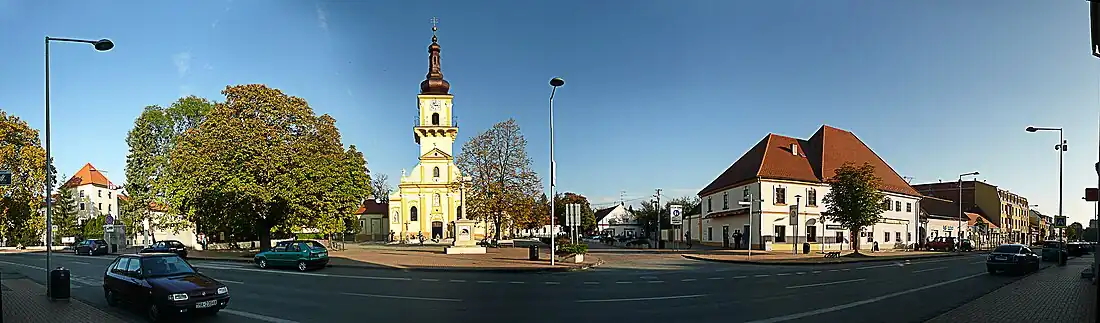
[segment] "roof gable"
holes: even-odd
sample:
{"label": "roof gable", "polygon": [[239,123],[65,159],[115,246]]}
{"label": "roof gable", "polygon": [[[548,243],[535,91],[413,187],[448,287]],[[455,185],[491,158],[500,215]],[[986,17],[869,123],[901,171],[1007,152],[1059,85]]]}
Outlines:
{"label": "roof gable", "polygon": [[810,182],[820,182],[819,178],[814,173],[813,168],[803,152],[804,142],[794,138],[775,134],[769,134],[769,139],[757,177],[762,178],[792,180]]}
{"label": "roof gable", "polygon": [[622,205],[618,205],[611,207],[597,210],[595,213],[595,222],[598,223],[608,216],[612,211],[621,206]]}
{"label": "roof gable", "polygon": [[757,177],[771,136],[769,135],[764,138],[746,152],[735,162],[730,166],[708,185],[701,190],[697,195],[702,196],[714,191],[720,190],[729,186]]}
{"label": "roof gable", "polygon": [[444,152],[438,148],[434,148],[420,157],[423,159],[454,159],[451,155]]}
{"label": "roof gable", "polygon": [[115,189],[115,185],[107,179],[107,177],[100,172],[92,164],[87,163],[66,182],[64,186],[69,187],[73,187],[90,184],[98,186],[106,187],[110,189]]}
{"label": "roof gable", "polygon": [[875,167],[875,175],[883,181],[881,189],[886,191],[914,196],[921,195],[914,189],[881,158],[857,137],[853,133],[826,125],[824,125],[811,137],[810,141],[815,143],[819,148],[821,153],[820,160],[819,178],[823,181],[835,175],[835,171],[846,162],[853,162],[857,164],[868,163]]}

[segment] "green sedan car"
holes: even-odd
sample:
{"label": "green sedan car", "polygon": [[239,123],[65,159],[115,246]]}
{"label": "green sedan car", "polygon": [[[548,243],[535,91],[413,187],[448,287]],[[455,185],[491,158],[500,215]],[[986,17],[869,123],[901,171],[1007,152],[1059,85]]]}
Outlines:
{"label": "green sedan car", "polygon": [[273,248],[265,250],[255,255],[254,260],[255,264],[260,268],[279,267],[292,267],[296,268],[300,271],[306,271],[313,268],[322,268],[326,266],[329,260],[327,250],[322,244],[315,241],[307,240],[291,240],[278,242]]}

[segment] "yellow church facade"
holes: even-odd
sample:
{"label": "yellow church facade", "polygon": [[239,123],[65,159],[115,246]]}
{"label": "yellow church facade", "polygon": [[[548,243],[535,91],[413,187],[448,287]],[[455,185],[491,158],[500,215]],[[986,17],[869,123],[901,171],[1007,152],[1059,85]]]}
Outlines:
{"label": "yellow church facade", "polygon": [[[422,235],[427,239],[446,239],[454,237],[454,222],[461,217],[462,196],[457,184],[463,177],[459,168],[455,165],[453,147],[459,129],[453,121],[453,96],[449,92],[449,83],[443,79],[440,63],[440,47],[433,27],[432,43],[429,47],[429,70],[418,94],[418,121],[413,128],[414,141],[420,146],[418,163],[410,172],[403,169],[397,189],[389,198],[389,226],[399,240],[403,237],[415,240],[418,235]],[[477,228],[474,236],[483,236],[483,229]]]}

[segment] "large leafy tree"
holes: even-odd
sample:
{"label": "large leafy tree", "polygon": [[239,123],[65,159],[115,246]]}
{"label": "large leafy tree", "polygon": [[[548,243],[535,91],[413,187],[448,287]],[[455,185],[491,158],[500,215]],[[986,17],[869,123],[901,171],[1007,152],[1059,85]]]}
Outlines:
{"label": "large leafy tree", "polygon": [[[863,228],[871,226],[881,221],[883,209],[884,194],[880,189],[882,181],[876,176],[874,166],[868,163],[858,166],[850,162],[845,162],[841,167],[837,168],[834,175],[825,181],[830,185],[830,192],[824,196],[823,201],[828,208],[822,214],[825,219],[839,223],[843,227],[851,232],[861,232]],[[859,239],[852,239],[853,249],[859,254]]]}
{"label": "large leafy tree", "polygon": [[[40,211],[45,201],[44,189],[47,177],[44,167],[46,159],[44,150],[39,139],[38,131],[30,127],[25,121],[0,109],[0,169],[12,172],[12,186],[0,186],[0,234],[11,244],[38,245],[45,227],[44,213]],[[56,172],[51,163],[51,174]],[[51,183],[56,183],[56,179],[51,177]]]}
{"label": "large leafy tree", "polygon": [[[584,232],[591,231],[595,226],[595,215],[588,198],[582,195],[570,192],[559,193],[555,201],[555,212],[557,224],[566,225],[566,213],[567,209],[566,205],[573,204],[581,204],[581,221],[580,232]],[[567,233],[571,228],[566,228]]]}
{"label": "large leafy tree", "polygon": [[150,219],[150,230],[165,229],[178,231],[189,225],[182,217],[173,213],[154,212],[154,208],[167,204],[167,184],[168,168],[170,164],[170,152],[182,134],[201,125],[215,104],[207,99],[194,96],[190,96],[179,99],[166,108],[157,105],[147,106],[136,120],[126,139],[129,149],[126,162],[126,170],[127,178],[126,191],[130,199],[120,211],[126,213],[123,218],[131,233],[138,234],[144,227],[140,224],[146,219]]}
{"label": "large leafy tree", "polygon": [[[55,243],[60,243],[61,237],[78,237],[82,230],[78,223],[78,218],[79,212],[77,198],[74,194],[71,186],[67,185],[62,185],[58,189],[54,204],[52,223],[58,227],[58,231],[55,235]],[[62,176],[59,178],[67,178],[67,176]]]}
{"label": "large leafy tree", "polygon": [[479,134],[463,145],[461,153],[456,157],[457,165],[465,175],[471,177],[472,181],[466,192],[467,215],[472,219],[480,219],[492,224],[495,239],[501,238],[501,228],[513,224],[513,215],[520,212],[526,203],[542,191],[541,181],[537,174],[531,167],[531,160],[527,154],[526,147],[527,143],[514,119],[510,119],[496,124],[491,128]]}
{"label": "large leafy tree", "polygon": [[388,176],[383,173],[378,173],[373,175],[372,174],[371,185],[373,194],[376,201],[380,203],[388,203],[389,199],[389,195],[393,189],[388,182]]}
{"label": "large leafy tree", "polygon": [[223,93],[227,100],[216,104],[199,127],[186,131],[178,138],[169,155],[168,194],[171,207],[190,221],[197,222],[204,233],[252,233],[258,237],[263,248],[270,247],[272,232],[287,233],[300,228],[318,228],[323,233],[343,232],[345,221],[371,192],[370,180],[363,155],[353,146],[345,150],[333,118],[327,115],[317,116],[305,100],[259,84],[227,86]]}
{"label": "large leafy tree", "polygon": [[647,235],[652,235],[656,231],[657,214],[660,214],[661,229],[671,229],[670,205],[681,205],[683,213],[688,214],[699,207],[701,203],[699,198],[695,196],[687,196],[668,199],[663,205],[658,206],[655,201],[644,201],[640,203],[640,207],[636,209],[631,209],[636,218],[643,227]]}
{"label": "large leafy tree", "polygon": [[549,200],[544,192],[537,197],[533,196],[523,199],[521,205],[517,205],[517,210],[512,215],[512,219],[515,229],[520,230],[530,230],[540,228],[549,223],[550,206]]}

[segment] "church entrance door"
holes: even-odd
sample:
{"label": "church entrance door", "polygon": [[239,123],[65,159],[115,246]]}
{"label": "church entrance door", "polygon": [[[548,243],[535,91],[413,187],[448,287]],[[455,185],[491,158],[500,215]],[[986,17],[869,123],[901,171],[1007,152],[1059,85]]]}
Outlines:
{"label": "church entrance door", "polygon": [[433,221],[432,224],[432,237],[435,239],[442,239],[443,237],[444,231],[443,226],[443,222],[439,221]]}

